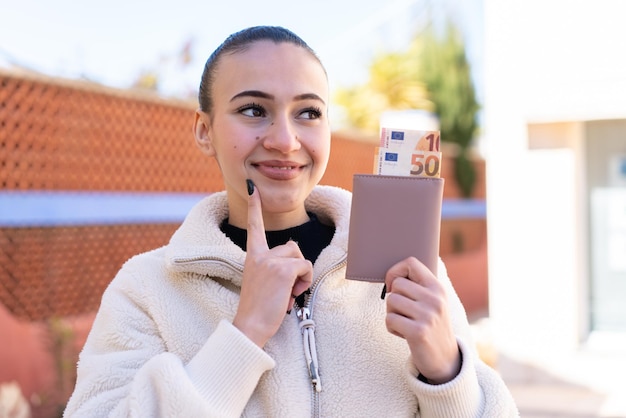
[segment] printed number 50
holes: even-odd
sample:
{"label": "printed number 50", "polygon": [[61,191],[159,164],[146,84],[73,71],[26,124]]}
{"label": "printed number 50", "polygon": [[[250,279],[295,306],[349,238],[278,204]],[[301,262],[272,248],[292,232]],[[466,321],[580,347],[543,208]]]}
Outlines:
{"label": "printed number 50", "polygon": [[416,153],[412,155],[411,160],[412,168],[410,173],[413,175],[420,176],[424,174],[429,177],[438,177],[439,175],[440,160],[438,155],[434,153],[427,155],[423,153]]}

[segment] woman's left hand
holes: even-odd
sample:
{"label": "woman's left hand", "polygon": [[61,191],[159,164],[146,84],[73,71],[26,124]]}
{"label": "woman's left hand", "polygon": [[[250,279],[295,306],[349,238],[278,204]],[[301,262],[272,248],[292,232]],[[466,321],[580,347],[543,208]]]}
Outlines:
{"label": "woman's left hand", "polygon": [[386,325],[389,332],[403,338],[408,342],[413,362],[418,371],[432,384],[442,384],[454,379],[461,369],[461,357],[450,319],[446,292],[443,286],[426,266],[414,257],[409,257],[391,267],[384,278],[387,291],[386,302],[387,306]]}

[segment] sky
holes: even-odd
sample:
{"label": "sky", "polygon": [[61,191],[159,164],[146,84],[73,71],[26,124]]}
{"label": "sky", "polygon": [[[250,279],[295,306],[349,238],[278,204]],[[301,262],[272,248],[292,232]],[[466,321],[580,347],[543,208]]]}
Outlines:
{"label": "sky", "polygon": [[[165,96],[184,96],[196,92],[205,59],[228,35],[245,27],[262,24],[285,26],[301,36],[318,54],[327,68],[332,89],[363,83],[367,78],[367,68],[373,56],[379,52],[405,48],[418,29],[426,24],[428,14],[438,19],[446,13],[454,20],[465,35],[468,55],[476,73],[478,83],[482,56],[481,41],[482,19],[481,0],[319,0],[304,3],[273,0],[260,1],[142,0],[0,0],[0,69],[20,67],[58,77],[86,79],[117,88],[129,88],[143,71],[156,71],[159,77],[159,91]],[[182,49],[189,43],[192,59],[184,66],[180,59]]]}

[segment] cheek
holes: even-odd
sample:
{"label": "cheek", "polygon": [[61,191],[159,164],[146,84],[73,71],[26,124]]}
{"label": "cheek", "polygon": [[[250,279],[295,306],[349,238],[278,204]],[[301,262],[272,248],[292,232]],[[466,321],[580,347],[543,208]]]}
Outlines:
{"label": "cheek", "polygon": [[225,146],[223,145],[216,153],[217,157],[222,163],[222,167],[230,170],[241,165],[241,164],[245,159],[246,157],[243,151],[243,147],[239,144],[229,144]]}
{"label": "cheek", "polygon": [[327,168],[328,163],[330,154],[330,144],[318,144],[308,150],[312,159],[314,165],[314,169],[313,176],[318,182],[322,178]]}
{"label": "cheek", "polygon": [[329,138],[323,142],[316,144],[312,148],[311,152],[314,158],[317,160],[318,164],[322,164],[325,166],[328,161],[330,153],[330,138]]}
{"label": "cheek", "polygon": [[329,147],[317,147],[312,150],[313,157],[319,165],[321,165],[325,166],[327,163],[329,159]]}
{"label": "cheek", "polygon": [[231,127],[223,127],[218,132],[216,129],[216,152],[219,158],[223,161],[227,160],[231,161],[242,160],[253,145],[250,144],[254,142],[254,137],[250,138],[250,133],[235,127],[229,126]]}

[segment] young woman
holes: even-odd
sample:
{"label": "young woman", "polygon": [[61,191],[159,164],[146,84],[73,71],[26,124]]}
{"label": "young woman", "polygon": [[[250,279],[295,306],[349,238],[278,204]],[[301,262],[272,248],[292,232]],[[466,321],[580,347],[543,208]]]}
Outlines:
{"label": "young woman", "polygon": [[325,170],[330,153],[329,96],[326,72],[313,51],[293,33],[280,27],[253,27],[232,35],[208,58],[202,78],[194,129],[197,145],[221,167],[226,191],[210,195],[194,207],[167,246],[129,259],[106,291],[91,332],[80,357],[76,389],[66,409],[65,416],[304,417],[501,417],[518,416],[513,400],[496,373],[479,361],[471,343],[466,315],[441,264],[437,278],[415,258],[405,259],[389,269],[385,280],[388,293],[384,301],[380,299],[380,286],[344,279],[351,196],[346,190],[317,185]]}

